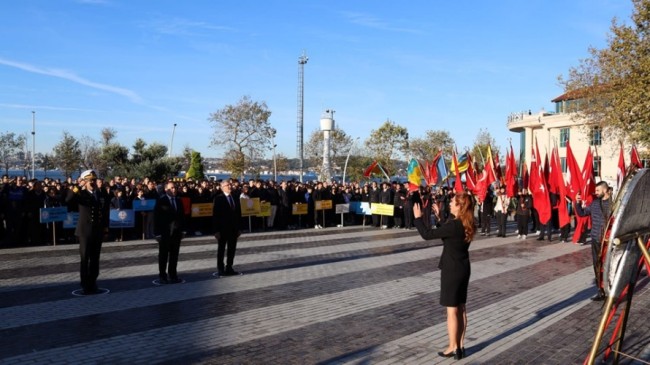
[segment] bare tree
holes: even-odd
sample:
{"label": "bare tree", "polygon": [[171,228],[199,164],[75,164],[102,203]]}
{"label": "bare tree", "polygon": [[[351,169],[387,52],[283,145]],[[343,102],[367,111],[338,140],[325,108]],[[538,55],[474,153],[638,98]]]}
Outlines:
{"label": "bare tree", "polygon": [[249,96],[244,96],[234,105],[227,105],[223,108],[209,115],[208,121],[213,123],[214,133],[211,143],[212,147],[224,147],[227,152],[224,158],[228,161],[233,175],[243,175],[244,171],[252,166],[252,160],[257,156],[262,156],[268,150],[275,131],[269,123],[270,112],[265,102],[252,101]]}

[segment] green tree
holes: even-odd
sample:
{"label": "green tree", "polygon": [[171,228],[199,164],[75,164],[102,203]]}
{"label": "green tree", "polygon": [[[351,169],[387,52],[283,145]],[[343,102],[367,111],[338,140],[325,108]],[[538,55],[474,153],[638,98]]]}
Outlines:
{"label": "green tree", "polygon": [[54,160],[52,156],[48,154],[44,154],[40,160],[40,164],[39,165],[44,171],[44,176],[47,176],[47,171],[52,170],[55,166]]}
{"label": "green tree", "polygon": [[409,142],[411,154],[413,157],[421,161],[432,161],[440,150],[442,150],[444,156],[450,156],[454,147],[454,140],[448,131],[444,130],[427,130],[424,137],[411,139]]}
{"label": "green tree", "polygon": [[63,131],[62,140],[53,148],[54,158],[57,166],[63,173],[66,178],[71,176],[71,173],[79,169],[81,162],[81,154],[80,143],[74,136],[70,135],[67,131]]}
{"label": "green tree", "polygon": [[204,173],[203,160],[201,156],[200,152],[194,151],[192,153],[191,164],[189,168],[186,173],[185,178],[189,179],[198,180],[202,179],[205,177]]}
{"label": "green tree", "polygon": [[[351,148],[353,140],[343,129],[334,129],[330,135],[330,157],[331,165],[337,170],[342,170],[349,148]],[[317,129],[311,133],[307,143],[306,142],[304,152],[308,162],[308,166],[313,168],[317,175],[321,175],[323,155],[323,132]]]}
{"label": "green tree", "polygon": [[[478,133],[471,151],[471,155],[472,155],[478,167],[481,169],[484,167],[484,159],[487,159],[487,150],[489,145],[494,157],[496,157],[495,154],[500,152],[500,146],[498,146],[494,138],[487,129],[480,129]],[[452,155],[447,155],[449,159]],[[502,156],[499,153],[500,160]],[[457,152],[462,153],[462,150]]]}
{"label": "green tree", "polygon": [[252,101],[249,96],[244,96],[234,105],[227,105],[223,108],[209,115],[208,121],[213,124],[214,130],[211,145],[225,148],[228,152],[224,158],[227,160],[231,173],[236,176],[242,176],[245,170],[252,167],[252,162],[257,156],[261,156],[268,150],[275,132],[269,123],[269,119],[271,114],[265,102]]}
{"label": "green tree", "polygon": [[378,129],[372,130],[369,137],[365,142],[365,145],[372,157],[388,170],[391,175],[396,172],[398,167],[393,160],[401,154],[403,158],[408,155],[409,149],[409,137],[407,129],[399,125],[392,121],[387,119]]}
{"label": "green tree", "polygon": [[0,134],[0,161],[5,170],[5,175],[7,175],[12,162],[16,161],[16,157],[17,153],[21,151],[24,147],[26,139],[24,135],[17,135],[12,132],[7,132]]}
{"label": "green tree", "polygon": [[227,170],[231,172],[231,177],[235,178],[239,178],[245,170],[244,162],[245,164],[245,158],[244,153],[236,149],[232,149],[224,154],[222,161],[223,169]]}
{"label": "green tree", "polygon": [[650,89],[650,0],[632,0],[634,9],[631,18],[631,25],[620,24],[615,17],[610,28],[611,33],[608,38],[608,45],[603,49],[589,48],[590,58],[582,59],[578,66],[570,69],[565,80],[561,75],[559,81],[564,87],[567,96],[574,101],[571,104],[574,118],[589,121],[587,127],[598,124],[606,134],[616,138],[627,138],[645,146],[650,146],[650,99],[647,94]]}

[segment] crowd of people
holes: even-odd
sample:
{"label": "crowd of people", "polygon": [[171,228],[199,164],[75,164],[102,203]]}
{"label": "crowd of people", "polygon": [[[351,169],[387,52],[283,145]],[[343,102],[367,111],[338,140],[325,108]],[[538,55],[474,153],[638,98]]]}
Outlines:
{"label": "crowd of people", "polygon": [[[408,183],[392,182],[313,182],[258,180],[241,181],[229,178],[233,196],[240,198],[256,198],[271,205],[270,217],[243,217],[242,231],[250,231],[322,228],[340,225],[359,225],[372,226],[382,229],[414,229],[413,202],[421,202],[427,228],[443,222],[450,216],[449,203],[454,194],[453,188],[421,186],[414,191],[408,188]],[[21,177],[11,177],[4,175],[0,188],[0,244],[6,246],[40,245],[58,243],[75,243],[75,238],[71,229],[63,229],[62,222],[45,224],[40,223],[39,208],[67,206],[69,211],[77,211],[77,207],[64,201],[66,192],[79,184],[71,178],[63,181],[51,179],[31,180]],[[475,196],[476,215],[481,235],[490,236],[496,226],[496,236],[505,237],[507,233],[516,234],[524,240],[531,231],[537,233],[540,239],[552,239],[553,232],[560,231],[560,241],[568,241],[570,227],[559,227],[555,213],[549,225],[542,226],[533,205],[532,196],[523,188],[515,198],[508,198],[505,193],[505,187],[487,189],[486,196],[479,199]],[[164,181],[154,181],[146,177],[141,179],[116,176],[109,179],[96,179],[102,207],[106,210],[106,218],[110,209],[131,209],[135,200],[156,199],[164,193]],[[204,179],[197,181],[176,181],[177,196],[189,204],[214,202],[215,197],[222,194],[220,181]],[[105,240],[110,241],[155,238],[153,212],[144,211],[135,213],[134,228],[112,228],[105,231]],[[345,213],[342,217],[335,213],[335,205],[354,202],[387,204],[393,206],[393,215]],[[189,207],[185,207],[187,236],[213,235],[214,231],[211,217],[191,217]],[[316,210],[315,201],[332,200],[332,209]],[[307,204],[307,214],[299,215],[293,214],[292,206],[296,204]],[[517,221],[517,228],[507,232],[507,220]],[[431,213],[434,203],[441,209],[440,219]],[[575,211],[573,204],[568,204],[572,216]],[[585,231],[580,241],[585,243]]]}

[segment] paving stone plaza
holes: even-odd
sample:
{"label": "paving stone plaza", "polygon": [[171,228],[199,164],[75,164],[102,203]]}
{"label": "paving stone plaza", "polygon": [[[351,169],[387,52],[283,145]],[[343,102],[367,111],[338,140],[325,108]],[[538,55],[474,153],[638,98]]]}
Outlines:
{"label": "paving stone plaza", "polygon": [[[217,278],[212,275],[216,268],[216,243],[212,237],[193,237],[182,242],[178,273],[186,283],[160,286],[151,283],[157,278],[157,245],[154,240],[104,243],[98,285],[111,293],[84,297],[71,295],[78,287],[78,245],[0,249],[0,364],[347,364],[582,364],[590,348],[602,310],[602,304],[588,300],[595,293],[589,246],[535,240],[535,235],[523,242],[511,234],[508,238],[477,237],[470,248],[472,271],[467,308],[469,320],[466,358],[460,361],[438,357],[436,353],[447,346],[445,309],[438,304],[440,279],[437,267],[442,241],[422,241],[415,230],[382,230],[360,226],[354,227],[245,234],[240,240],[234,267],[245,275]],[[650,292],[645,275],[638,282],[623,350],[640,360],[622,359],[622,364],[640,364],[650,360]]]}

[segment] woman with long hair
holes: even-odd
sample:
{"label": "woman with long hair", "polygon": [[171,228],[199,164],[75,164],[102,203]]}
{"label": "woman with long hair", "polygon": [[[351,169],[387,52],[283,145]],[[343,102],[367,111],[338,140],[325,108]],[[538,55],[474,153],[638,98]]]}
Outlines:
{"label": "woman with long hair", "polygon": [[[435,239],[443,239],[443,249],[438,268],[441,272],[440,304],[447,308],[447,327],[449,338],[449,344],[446,350],[438,353],[441,357],[453,357],[458,360],[464,358],[464,342],[467,325],[466,303],[468,287],[471,270],[468,250],[476,230],[474,219],[474,203],[471,197],[465,193],[461,193],[454,196],[450,202],[450,213],[454,216],[436,229],[427,229],[422,218],[422,209],[419,203],[413,204],[413,211],[415,219],[415,225],[422,238],[426,240]],[[435,216],[439,214],[439,208],[434,204],[433,209]]]}

